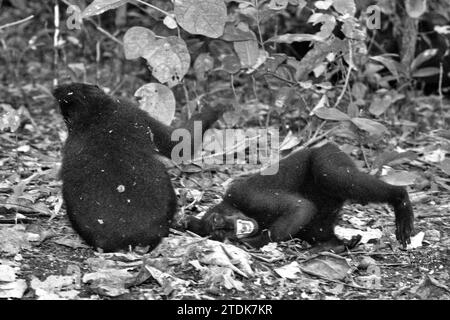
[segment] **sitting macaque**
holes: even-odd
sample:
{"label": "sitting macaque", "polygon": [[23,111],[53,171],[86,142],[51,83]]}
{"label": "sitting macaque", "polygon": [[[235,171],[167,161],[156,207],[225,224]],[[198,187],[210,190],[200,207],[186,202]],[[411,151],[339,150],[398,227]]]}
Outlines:
{"label": "sitting macaque", "polygon": [[[88,244],[106,251],[114,251],[136,246],[149,246],[151,250],[168,234],[170,222],[178,206],[174,190],[164,164],[160,161],[159,154],[170,157],[172,149],[178,142],[171,141],[171,135],[174,129],[161,123],[129,101],[107,95],[98,86],[79,83],[58,86],[54,92],[54,97],[58,100],[63,117],[68,129],[68,137],[64,146],[61,173],[63,184],[63,195],[69,219],[73,227]],[[187,130],[193,130],[193,120],[203,121],[203,132],[220,116],[220,110],[209,109],[193,118],[187,126]]]}
{"label": "sitting macaque", "polygon": [[349,157],[333,144],[329,143],[320,147],[300,150],[281,160],[278,172],[273,175],[256,174],[248,177],[236,179],[227,190],[222,202],[208,210],[201,219],[189,215],[186,222],[187,229],[203,236],[209,236],[213,239],[221,241],[225,239],[240,240],[256,248],[271,242],[285,241],[294,238],[302,239],[313,245],[334,247],[343,244],[333,232],[341,209],[346,199],[365,204],[370,202],[390,204],[395,209],[396,237],[404,248],[409,242],[414,229],[414,216],[408,194],[405,188],[388,184],[368,174],[360,172]]}

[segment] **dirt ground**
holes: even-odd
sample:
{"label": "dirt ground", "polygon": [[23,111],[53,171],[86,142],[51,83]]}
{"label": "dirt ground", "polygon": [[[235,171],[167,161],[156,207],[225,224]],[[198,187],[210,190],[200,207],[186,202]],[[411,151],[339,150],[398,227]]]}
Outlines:
{"label": "dirt ground", "polygon": [[[327,254],[312,254],[306,244],[296,240],[270,246],[264,250],[250,250],[238,244],[226,247],[181,231],[174,231],[164,244],[163,250],[148,253],[143,249],[134,253],[100,254],[84,244],[70,227],[61,198],[61,183],[56,175],[65,128],[56,110],[33,114],[34,124],[28,123],[16,134],[3,133],[0,137],[0,254],[0,298],[33,299],[294,299],[450,299],[450,195],[442,188],[431,188],[418,191],[410,189],[416,217],[415,224],[419,244],[414,248],[403,251],[393,237],[394,217],[391,209],[381,205],[348,205],[343,211],[340,227],[364,230],[382,230],[382,236],[341,255]],[[179,196],[180,215],[202,212],[219,199],[224,190],[223,182],[242,172],[242,168],[211,168],[203,172],[174,172],[173,181]],[[424,168],[412,168],[420,172]]]}

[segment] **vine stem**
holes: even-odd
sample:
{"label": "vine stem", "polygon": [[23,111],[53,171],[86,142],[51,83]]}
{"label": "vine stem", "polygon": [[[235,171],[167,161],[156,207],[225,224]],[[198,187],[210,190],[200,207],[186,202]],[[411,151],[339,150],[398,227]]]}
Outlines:
{"label": "vine stem", "polygon": [[354,65],[353,58],[353,52],[352,43],[350,39],[349,41],[349,67],[346,76],[345,83],[343,89],[336,102],[334,106],[334,108],[337,108],[343,98],[348,87],[351,73],[352,70]]}
{"label": "vine stem", "polygon": [[236,101],[237,103],[238,101],[238,97],[235,89],[234,82],[234,75],[232,74],[230,74],[230,83],[234,97]]}
{"label": "vine stem", "polygon": [[170,16],[172,15],[168,12],[153,5],[141,0],[136,0],[136,2],[140,3],[149,7],[153,8],[153,9],[158,11],[166,15],[166,16]]}
{"label": "vine stem", "polygon": [[92,19],[89,18],[86,20],[93,24],[96,29],[100,32],[102,33],[109,38],[120,45],[123,46],[123,42],[121,41],[116,37],[101,27]]}
{"label": "vine stem", "polygon": [[256,10],[256,16],[258,32],[262,49],[265,50],[263,38],[262,40],[262,33],[260,24],[259,13],[259,7],[258,0],[255,0]]}
{"label": "vine stem", "polygon": [[0,30],[17,25],[21,23],[25,22],[34,18],[34,15],[31,15],[23,19],[13,22],[6,24],[2,26],[0,26]]}
{"label": "vine stem", "polygon": [[439,76],[439,84],[438,91],[440,103],[441,113],[444,109],[443,102],[443,91],[442,87],[443,81],[443,72],[444,74],[443,65],[441,61],[440,65]]}
{"label": "vine stem", "polygon": [[268,71],[264,74],[269,75],[276,78],[281,81],[285,82],[294,86],[297,85],[297,82],[292,81],[288,79],[284,78],[273,72],[270,72]]}

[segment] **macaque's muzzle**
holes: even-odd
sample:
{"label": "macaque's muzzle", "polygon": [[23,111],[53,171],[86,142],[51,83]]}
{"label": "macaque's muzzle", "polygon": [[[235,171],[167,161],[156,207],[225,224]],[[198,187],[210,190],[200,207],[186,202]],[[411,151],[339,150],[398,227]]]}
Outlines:
{"label": "macaque's muzzle", "polygon": [[216,238],[225,239],[223,238],[236,239],[241,239],[249,237],[255,235],[258,231],[258,225],[256,221],[242,214],[238,214],[224,215],[217,213],[213,213],[211,218],[212,234],[214,234]]}

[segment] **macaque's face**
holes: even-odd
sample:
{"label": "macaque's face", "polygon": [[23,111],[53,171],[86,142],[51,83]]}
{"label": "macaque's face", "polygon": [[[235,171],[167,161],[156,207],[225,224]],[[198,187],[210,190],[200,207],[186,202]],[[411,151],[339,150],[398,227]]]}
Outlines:
{"label": "macaque's face", "polygon": [[236,209],[218,210],[219,209],[223,209],[223,207],[213,207],[207,212],[203,218],[206,228],[212,239],[220,241],[227,239],[234,240],[241,239],[255,235],[258,230],[258,225],[256,221],[244,215],[243,213]]}

